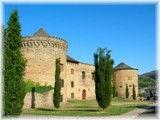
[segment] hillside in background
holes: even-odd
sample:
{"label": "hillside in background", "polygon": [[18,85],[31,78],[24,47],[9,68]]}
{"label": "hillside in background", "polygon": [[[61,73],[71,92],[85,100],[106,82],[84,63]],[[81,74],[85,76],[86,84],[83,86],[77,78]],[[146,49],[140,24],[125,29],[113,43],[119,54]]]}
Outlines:
{"label": "hillside in background", "polygon": [[146,76],[144,77],[149,77],[155,80],[158,79],[156,77],[158,73],[159,72],[155,70],[153,71],[152,71],[145,73],[139,76],[143,77]]}
{"label": "hillside in background", "polygon": [[139,87],[142,88],[153,86],[156,86],[156,79],[158,78],[156,78],[158,71],[154,70],[155,71],[152,71],[145,73],[141,75],[140,74],[138,79],[139,79],[138,83],[139,81]]}

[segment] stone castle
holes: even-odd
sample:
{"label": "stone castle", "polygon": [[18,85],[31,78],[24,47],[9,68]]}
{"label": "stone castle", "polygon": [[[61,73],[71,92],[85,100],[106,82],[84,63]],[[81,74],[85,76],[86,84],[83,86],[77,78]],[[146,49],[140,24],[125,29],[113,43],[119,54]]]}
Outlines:
{"label": "stone castle", "polygon": [[[62,104],[66,102],[70,99],[76,99],[80,100],[87,99],[95,99],[95,94],[94,71],[94,65],[80,62],[71,57],[67,55],[68,43],[64,40],[60,38],[53,36],[51,36],[47,33],[41,28],[35,33],[31,36],[23,37],[22,44],[22,52],[27,61],[27,65],[25,71],[25,77],[24,75],[25,80],[31,80],[42,85],[46,85],[45,84],[54,86],[55,78],[54,79],[55,73],[55,60],[60,57],[61,76],[60,74],[62,84],[61,85],[61,98]],[[115,85],[117,93],[118,96],[125,97],[125,93],[126,85],[128,85],[130,98],[132,95],[133,83],[135,86],[136,93],[138,96],[138,70],[133,68],[132,68],[124,63],[121,63],[114,68],[113,81],[112,83]],[[38,93],[36,93],[34,97],[35,102],[34,100],[35,107],[38,107],[53,106],[53,90],[50,91],[42,94]],[[33,102],[32,97],[32,93],[27,93],[24,100],[24,108],[29,108],[31,107]]]}

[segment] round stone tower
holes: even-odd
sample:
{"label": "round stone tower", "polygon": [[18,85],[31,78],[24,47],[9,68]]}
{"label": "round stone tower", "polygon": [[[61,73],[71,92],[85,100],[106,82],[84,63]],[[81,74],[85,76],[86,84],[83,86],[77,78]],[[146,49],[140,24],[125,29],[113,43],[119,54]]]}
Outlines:
{"label": "round stone tower", "polygon": [[[32,36],[23,37],[22,48],[22,52],[27,61],[27,64],[25,70],[25,74],[24,76],[25,80],[31,80],[41,85],[45,85],[45,84],[54,86],[55,78],[55,60],[58,58],[60,58],[61,68],[61,79],[64,79],[65,81],[66,75],[66,56],[67,46],[67,42],[60,38],[56,37],[52,37],[50,36],[41,28]],[[66,88],[64,84],[64,88],[62,90],[62,94],[66,91],[65,88]]]}
{"label": "round stone tower", "polygon": [[126,86],[128,86],[129,92],[129,97],[132,97],[133,93],[133,85],[135,86],[136,96],[138,96],[138,69],[133,68],[129,66],[122,62],[123,63],[121,63],[114,68],[113,79],[113,85],[115,86],[117,94],[120,97],[126,97],[125,90],[126,92]]}

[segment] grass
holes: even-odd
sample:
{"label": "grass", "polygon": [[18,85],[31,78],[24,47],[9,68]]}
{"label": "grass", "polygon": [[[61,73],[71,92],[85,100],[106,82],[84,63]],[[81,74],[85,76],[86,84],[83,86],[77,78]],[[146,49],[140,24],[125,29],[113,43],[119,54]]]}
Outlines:
{"label": "grass", "polygon": [[103,111],[98,105],[96,101],[97,100],[69,100],[66,104],[62,105],[59,109],[51,108],[44,108],[28,109],[24,109],[23,111],[23,115],[29,114],[30,115],[46,115],[63,116],[103,116],[116,115],[120,115],[130,111],[136,108],[136,107],[147,106],[152,103],[144,101],[146,102],[129,100],[121,98],[114,98],[111,103],[111,104],[108,108]]}

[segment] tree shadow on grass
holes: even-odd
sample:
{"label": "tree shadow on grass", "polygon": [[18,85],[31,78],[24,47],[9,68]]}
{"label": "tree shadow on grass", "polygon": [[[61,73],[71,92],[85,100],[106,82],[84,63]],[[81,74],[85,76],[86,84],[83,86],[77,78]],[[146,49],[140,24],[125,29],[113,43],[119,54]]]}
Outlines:
{"label": "tree shadow on grass", "polygon": [[96,112],[100,110],[94,109],[75,109],[77,110],[69,109],[56,109],[42,108],[36,108],[36,110],[48,111],[52,111],[56,112],[61,111],[78,111],[76,112],[81,111],[82,111],[86,112],[84,111],[88,112],[86,111],[90,112],[88,111],[93,112],[95,111]]}
{"label": "tree shadow on grass", "polygon": [[67,108],[90,108],[93,109],[91,108],[95,109],[99,107],[96,107],[92,106],[94,107],[82,106],[72,106]]}

